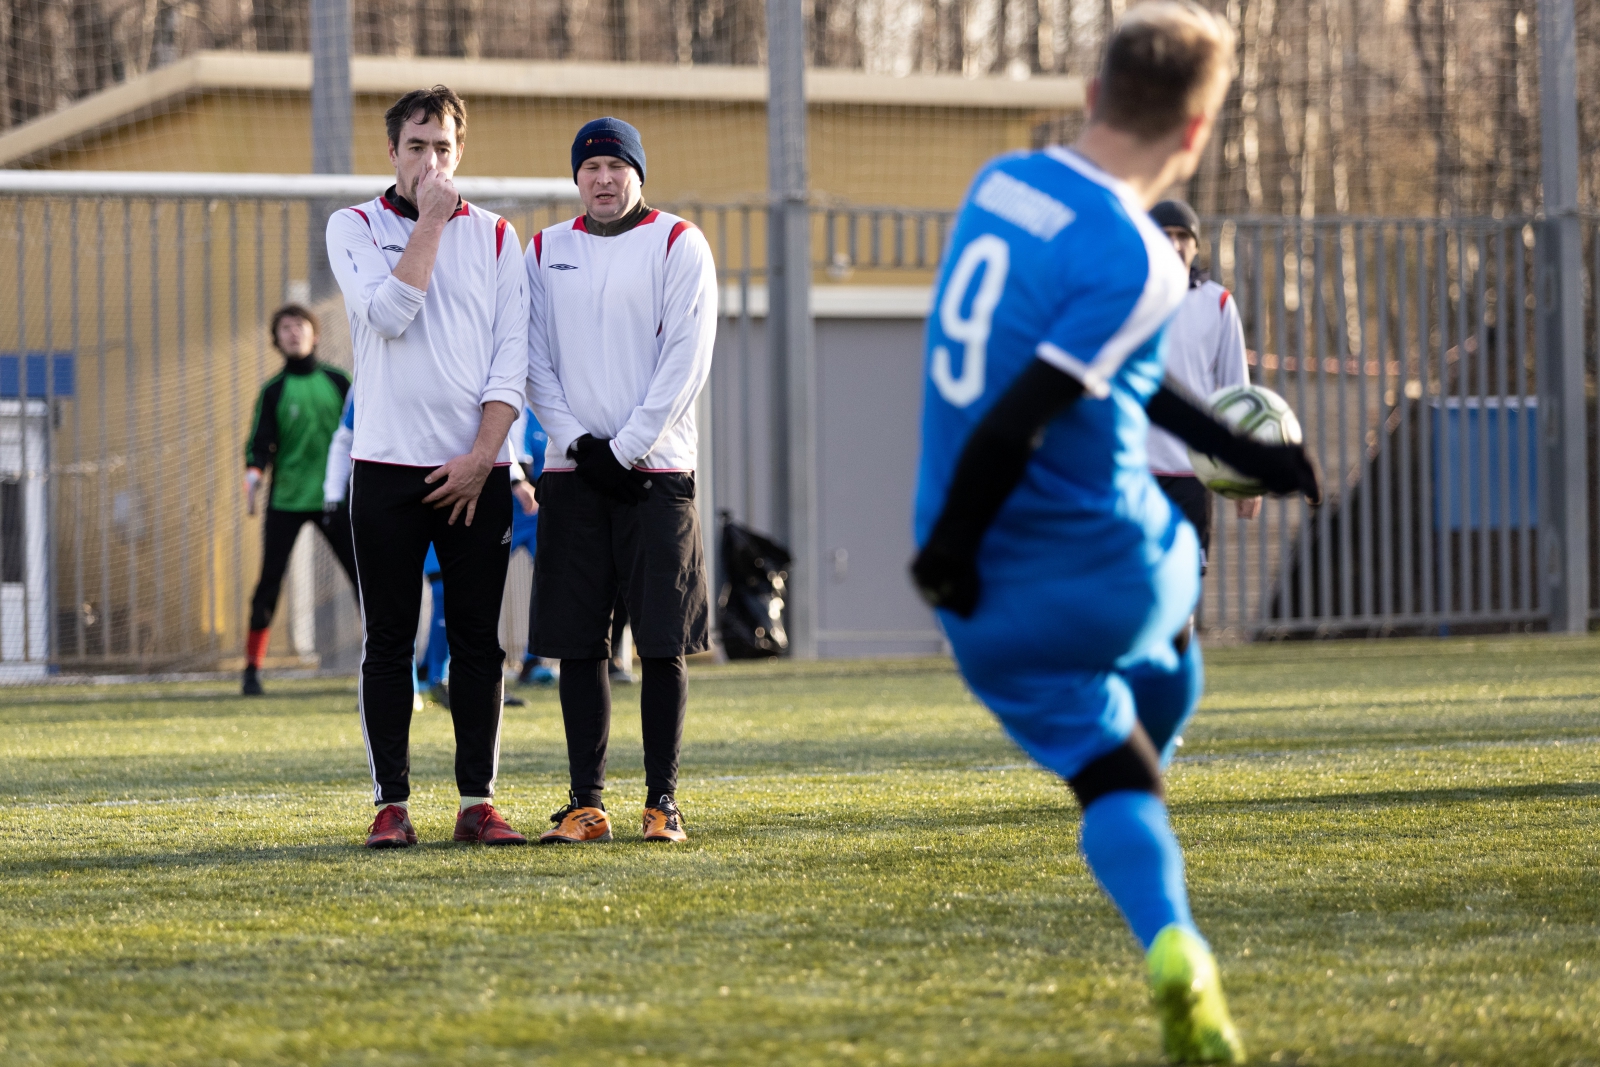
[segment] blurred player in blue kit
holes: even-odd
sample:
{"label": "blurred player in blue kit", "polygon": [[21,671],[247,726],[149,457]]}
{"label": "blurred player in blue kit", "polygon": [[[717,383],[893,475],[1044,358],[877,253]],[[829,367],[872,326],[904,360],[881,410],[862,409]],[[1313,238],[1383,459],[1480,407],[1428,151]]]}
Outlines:
{"label": "blurred player in blue kit", "polygon": [[965,680],[1029,756],[1067,781],[1083,809],[1080,846],[1089,867],[1145,949],[1166,1053],[1175,1062],[1240,1062],[1245,1054],[1224,1002],[1213,956],[1190,915],[1181,853],[1164,804],[1163,752],[1199,701],[1202,663],[1188,624],[1198,594],[1199,550],[1195,531],[1162,493],[1148,467],[1145,439],[1151,422],[1262,483],[1268,493],[1319,495],[1315,470],[1300,446],[1268,446],[1235,435],[1163,381],[1165,326],[1188,290],[1183,264],[1147,212],[1165,189],[1193,174],[1232,76],[1233,35],[1226,25],[1189,0],[1151,0],[1131,10],[1113,35],[1088,96],[1091,120],[1074,146],[999,157],[977,175],[955,225],[928,325],[922,445],[916,503],[914,581],[937,611]]}

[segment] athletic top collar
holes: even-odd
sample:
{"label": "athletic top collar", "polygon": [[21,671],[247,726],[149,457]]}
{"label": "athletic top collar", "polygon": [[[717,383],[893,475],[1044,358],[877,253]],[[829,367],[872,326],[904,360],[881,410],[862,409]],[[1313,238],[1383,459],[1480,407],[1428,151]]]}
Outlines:
{"label": "athletic top collar", "polygon": [[318,363],[314,352],[304,357],[285,357],[284,373],[295,375],[307,375],[313,372],[317,367]]}
{"label": "athletic top collar", "polygon": [[602,223],[593,219],[586,214],[580,215],[574,224],[574,228],[591,235],[604,237],[617,236],[653,219],[654,211],[641,199],[635,208],[622,217],[610,223]]}
{"label": "athletic top collar", "polygon": [[[384,206],[402,217],[414,222],[419,220],[419,214],[414,204],[397,192],[397,185],[391,185],[380,199]],[[450,218],[459,217],[468,213],[468,207],[465,201],[458,196],[457,208]]]}

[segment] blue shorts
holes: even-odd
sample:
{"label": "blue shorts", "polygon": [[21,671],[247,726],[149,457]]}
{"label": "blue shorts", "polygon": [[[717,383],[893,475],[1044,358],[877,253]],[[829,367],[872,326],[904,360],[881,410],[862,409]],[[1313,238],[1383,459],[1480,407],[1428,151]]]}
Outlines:
{"label": "blue shorts", "polygon": [[[1040,541],[1032,573],[1011,570],[991,576],[979,565],[984,582],[978,610],[967,620],[943,611],[939,615],[961,672],[977,697],[996,714],[1007,733],[1037,762],[1067,780],[1089,763],[1125,742],[1138,718],[1137,693],[1147,690],[1138,679],[1187,669],[1172,645],[1193,610],[1199,591],[1198,538],[1187,521],[1174,521],[1161,545],[1146,544],[1141,555],[1085,572],[1075,571],[1070,543]],[[1019,545],[1005,547],[1014,559]]]}

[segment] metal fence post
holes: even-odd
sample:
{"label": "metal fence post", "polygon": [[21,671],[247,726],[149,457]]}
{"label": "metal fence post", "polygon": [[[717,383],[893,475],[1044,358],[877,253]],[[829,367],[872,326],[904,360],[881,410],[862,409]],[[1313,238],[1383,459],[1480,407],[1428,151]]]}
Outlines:
{"label": "metal fence post", "polygon": [[793,657],[807,659],[817,657],[818,566],[815,429],[815,364],[810,299],[811,266],[804,82],[805,39],[802,0],[767,0],[769,79],[768,122],[769,174],[769,308],[767,331],[774,385],[774,524],[780,537],[787,539],[793,556],[788,592],[790,646]]}
{"label": "metal fence post", "polygon": [[[352,111],[350,65],[352,26],[350,0],[311,0],[312,104],[312,172],[319,174],[352,174]],[[333,293],[335,285],[326,256],[325,232],[328,216],[344,205],[334,201],[313,201],[308,204],[307,277],[313,302]]]}
{"label": "metal fence post", "polygon": [[1582,266],[1582,238],[1578,216],[1578,155],[1576,35],[1572,0],[1539,0],[1542,174],[1545,218],[1538,260],[1540,268],[1539,302],[1541,345],[1538,375],[1542,429],[1540,442],[1546,469],[1539,477],[1541,572],[1544,578],[1550,629],[1559,632],[1585,632],[1588,618],[1588,541]]}

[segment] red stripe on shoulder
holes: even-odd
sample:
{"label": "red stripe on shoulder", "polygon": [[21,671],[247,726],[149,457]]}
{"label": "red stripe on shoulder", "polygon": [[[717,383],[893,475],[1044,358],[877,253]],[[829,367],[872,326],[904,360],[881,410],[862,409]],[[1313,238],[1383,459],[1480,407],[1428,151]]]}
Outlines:
{"label": "red stripe on shoulder", "polygon": [[450,217],[450,219],[466,216],[470,214],[468,203],[462,200],[456,211]]}
{"label": "red stripe on shoulder", "polygon": [[1219,302],[1219,310],[1225,309],[1230,298],[1229,290],[1223,289]]}
{"label": "red stripe on shoulder", "polygon": [[359,208],[353,207],[349,209],[351,210],[360,216],[370,229],[371,227],[371,222],[366,213]]}
{"label": "red stripe on shoulder", "polygon": [[533,237],[533,246],[536,260],[536,264],[542,265],[542,231],[536,231]]}
{"label": "red stripe on shoulder", "polygon": [[658,219],[661,211],[652,209],[647,214],[637,225],[641,226],[653,223]]}
{"label": "red stripe on shoulder", "polygon": [[585,222],[586,215],[579,215],[574,221],[572,228],[575,231],[587,233],[587,228]]}
{"label": "red stripe on shoulder", "polygon": [[693,228],[693,224],[687,220],[681,220],[674,225],[669,235],[667,246],[667,253],[670,254],[673,243],[685,232]]}
{"label": "red stripe on shoulder", "polygon": [[496,224],[496,255],[498,259],[503,249],[503,245],[508,224],[506,219],[500,218]]}

